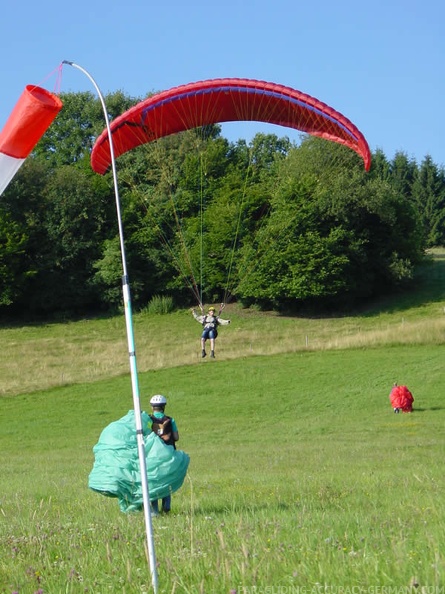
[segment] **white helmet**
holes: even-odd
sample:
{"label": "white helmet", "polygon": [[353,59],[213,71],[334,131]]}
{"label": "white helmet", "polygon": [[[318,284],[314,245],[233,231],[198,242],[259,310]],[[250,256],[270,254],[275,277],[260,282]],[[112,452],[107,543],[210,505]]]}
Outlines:
{"label": "white helmet", "polygon": [[150,400],[150,405],[154,406],[165,405],[167,404],[167,399],[162,395],[158,394],[153,396],[152,397]]}

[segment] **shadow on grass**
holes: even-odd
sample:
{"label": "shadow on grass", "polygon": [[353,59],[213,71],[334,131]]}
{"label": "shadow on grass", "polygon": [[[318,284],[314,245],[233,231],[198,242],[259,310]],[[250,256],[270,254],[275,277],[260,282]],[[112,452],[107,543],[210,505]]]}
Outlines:
{"label": "shadow on grass", "polygon": [[[205,504],[200,505],[194,509],[194,515],[208,517],[213,515],[218,517],[234,513],[257,513],[263,511],[270,511],[271,507],[271,504],[261,503],[256,502],[252,503],[246,502],[237,502],[230,505],[216,505],[208,506]],[[272,507],[278,510],[287,511],[294,508],[295,506],[278,501]]]}
{"label": "shadow on grass", "polygon": [[445,407],[435,406],[436,407],[424,408],[415,408],[413,411],[413,413],[422,412],[433,411],[437,411],[444,410],[445,408]]}
{"label": "shadow on grass", "polygon": [[423,261],[414,270],[412,279],[393,291],[364,302],[360,305],[355,304],[350,306],[345,301],[344,308],[333,311],[324,309],[318,304],[315,309],[303,307],[297,312],[290,310],[281,313],[287,317],[292,317],[318,319],[323,319],[347,317],[374,317],[385,313],[389,314],[400,313],[410,309],[445,301],[445,249],[437,248],[427,255]]}
{"label": "shadow on grass", "polygon": [[373,304],[369,304],[362,312],[358,312],[361,316],[370,317],[383,313],[395,313],[422,306],[431,303],[443,302],[445,299],[445,252],[438,252],[428,258],[416,268],[412,282],[407,286],[393,293]]}

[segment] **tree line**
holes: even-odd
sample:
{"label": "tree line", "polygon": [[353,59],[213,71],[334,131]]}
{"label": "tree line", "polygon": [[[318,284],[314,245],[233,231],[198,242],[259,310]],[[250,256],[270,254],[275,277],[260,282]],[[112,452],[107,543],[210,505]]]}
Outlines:
{"label": "tree line", "polygon": [[[121,211],[133,306],[141,309],[155,296],[170,296],[178,306],[231,300],[279,310],[319,309],[336,311],[354,306],[410,283],[415,266],[424,258],[426,248],[445,245],[445,171],[426,156],[420,164],[401,151],[389,160],[381,150],[374,152],[371,172],[365,172],[358,155],[343,146],[304,135],[297,144],[274,134],[257,134],[249,144],[242,140],[230,142],[221,135],[221,126],[215,125],[171,136],[140,147],[117,159]],[[112,174],[96,175],[90,167],[90,154],[94,141],[104,127],[101,104],[90,92],[61,94],[64,108],[0,199],[0,315],[17,316],[83,315],[89,312],[112,312],[122,306],[122,267]],[[119,91],[105,97],[111,120],[140,100]]]}

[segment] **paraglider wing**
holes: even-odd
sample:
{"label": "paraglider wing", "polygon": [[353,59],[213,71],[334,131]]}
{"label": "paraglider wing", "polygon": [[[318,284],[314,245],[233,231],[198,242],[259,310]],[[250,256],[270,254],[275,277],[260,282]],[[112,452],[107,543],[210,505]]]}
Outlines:
{"label": "paraglider wing", "polygon": [[407,413],[412,412],[413,408],[413,403],[414,399],[412,394],[410,390],[406,386],[402,385],[395,385],[392,389],[390,394],[390,398],[391,406],[395,409],[401,410]]}
{"label": "paraglider wing", "polygon": [[[140,511],[143,507],[143,499],[141,475],[138,454],[137,436],[134,429],[135,421],[134,410],[130,410],[124,417],[109,424],[102,432],[98,442],[93,449],[95,460],[88,481],[89,488],[105,496],[118,498],[120,509],[124,512]],[[184,452],[165,444],[155,433],[148,429],[144,434],[147,476],[151,501],[164,497],[178,490],[183,484],[189,464],[189,456]],[[141,412],[141,418],[144,427],[148,427],[151,422],[147,413]]]}
{"label": "paraglider wing", "polygon": [[43,88],[32,85],[27,85],[10,115],[0,135],[0,196],[27,157],[60,111],[63,105],[59,97]]}
{"label": "paraglider wing", "polygon": [[[353,123],[344,116],[324,103],[304,93],[279,84],[247,79],[228,78],[210,80],[187,84],[153,95],[125,112],[111,123],[114,154],[117,157],[142,144],[185,130],[217,123],[237,121],[259,121],[296,129],[347,146],[362,157],[366,171],[370,169],[371,157],[366,139]],[[92,169],[102,175],[110,168],[111,160],[108,133],[105,129],[95,142],[91,157]]]}

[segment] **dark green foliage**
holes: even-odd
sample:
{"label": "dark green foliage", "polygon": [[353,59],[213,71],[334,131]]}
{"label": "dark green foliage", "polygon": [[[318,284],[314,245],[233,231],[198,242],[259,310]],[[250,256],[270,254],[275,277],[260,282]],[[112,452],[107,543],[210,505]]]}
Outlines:
{"label": "dark green foliage", "polygon": [[20,291],[25,283],[27,275],[33,274],[31,270],[23,270],[22,266],[22,262],[28,242],[28,237],[25,229],[21,229],[19,223],[12,220],[8,214],[4,213],[0,218],[0,305],[8,305],[12,304],[20,293]]}
{"label": "dark green foliage", "polygon": [[43,212],[41,194],[50,176],[50,171],[47,163],[41,163],[33,159],[28,159],[18,172],[12,184],[10,184],[0,199],[0,266],[1,270],[0,287],[0,302],[2,306],[15,307],[22,297],[27,294],[28,285],[39,271],[40,249],[44,241],[45,231],[41,222],[41,217]]}
{"label": "dark green foliage", "polygon": [[431,157],[427,156],[421,164],[414,177],[412,185],[412,200],[413,204],[420,216],[424,231],[426,245],[429,247],[444,245],[445,239],[445,171],[437,167],[432,161]]}
{"label": "dark green foliage", "polygon": [[159,296],[161,295],[154,295],[151,299],[147,306],[145,310],[148,314],[164,315],[172,312],[174,308],[174,305],[172,297],[167,295]]}
{"label": "dark green foliage", "polygon": [[100,191],[91,173],[85,173],[81,170],[70,166],[61,166],[55,170],[41,196],[40,223],[44,231],[38,250],[39,259],[36,273],[29,284],[26,302],[30,309],[40,311],[51,311],[63,309],[76,311],[95,306],[98,300],[92,281],[93,264],[100,254],[100,245],[96,238],[109,235],[112,226],[114,235],[114,222],[111,218],[108,203],[108,190],[104,188]]}
{"label": "dark green foliage", "polygon": [[[63,108],[38,144],[34,152],[35,156],[48,162],[54,167],[71,164],[80,164],[84,159],[89,164],[89,156],[95,140],[105,127],[103,110],[100,101],[90,92],[80,92],[76,93],[62,93],[60,97],[63,103]],[[112,119],[139,101],[139,99],[126,97],[120,90],[105,97],[109,118]]]}
{"label": "dark green foliage", "polygon": [[[271,202],[271,214],[264,227],[259,229],[253,241],[244,248],[243,261],[255,262],[252,274],[242,276],[238,290],[241,298],[247,302],[258,301],[277,307],[288,306],[293,300],[321,305],[345,303],[349,305],[362,299],[367,299],[411,278],[412,265],[421,257],[421,237],[412,208],[389,183],[378,177],[366,175],[352,154],[341,147],[331,146],[314,139],[306,139],[299,148],[294,149],[278,171]],[[332,152],[337,152],[338,156],[334,160]]]}

